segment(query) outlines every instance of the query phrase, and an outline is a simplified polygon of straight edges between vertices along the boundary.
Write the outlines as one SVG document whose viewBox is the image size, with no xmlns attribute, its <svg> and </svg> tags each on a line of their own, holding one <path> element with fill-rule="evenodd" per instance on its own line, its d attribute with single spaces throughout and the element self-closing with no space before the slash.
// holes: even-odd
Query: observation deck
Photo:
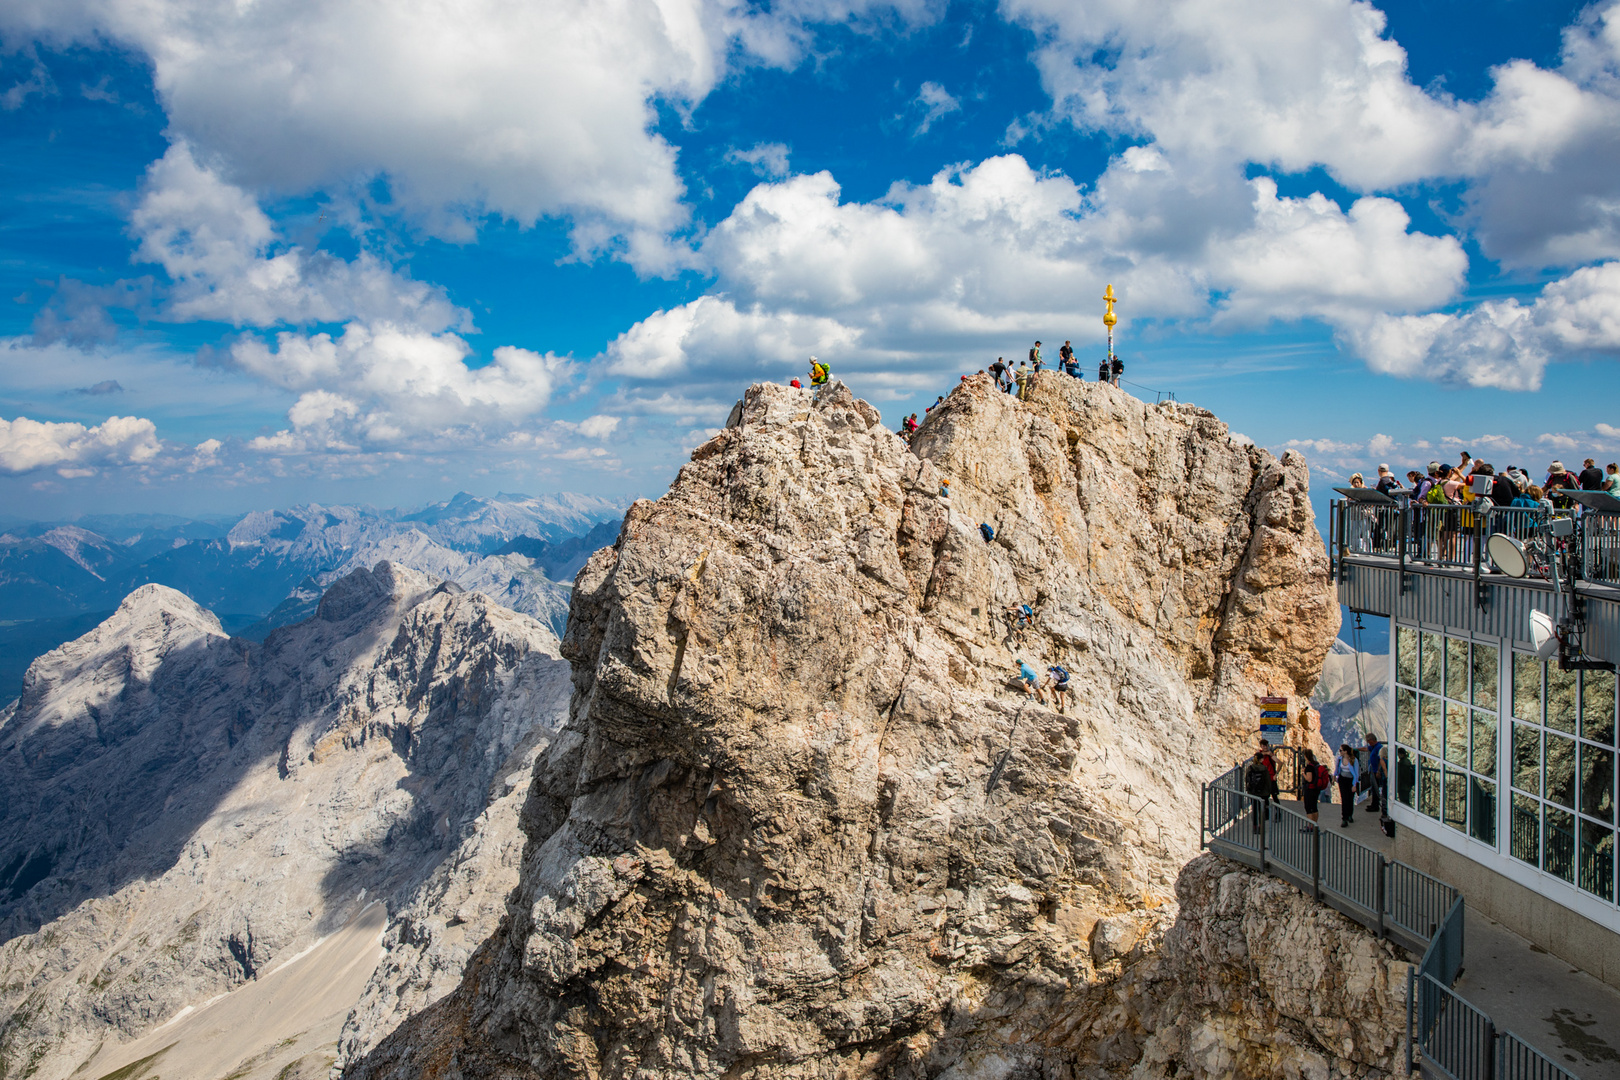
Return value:
<svg viewBox="0 0 1620 1080">
<path fill-rule="evenodd" d="M 1341 603 L 1357 613 L 1381 616 L 1467 635 L 1484 634 L 1534 652 L 1530 612 L 1539 610 L 1557 620 L 1551 558 L 1561 554 L 1569 576 L 1559 581 L 1570 601 L 1569 613 L 1581 626 L 1580 646 L 1591 658 L 1620 661 L 1620 513 L 1469 506 L 1362 502 L 1340 499 L 1331 501 L 1327 535 L 1332 577 Z M 1488 538 L 1501 532 L 1522 544 L 1531 563 L 1526 577 L 1510 578 L 1495 566 L 1486 549 Z M 1570 534 L 1561 538 L 1550 535 L 1554 521 L 1567 521 Z"/>
</svg>

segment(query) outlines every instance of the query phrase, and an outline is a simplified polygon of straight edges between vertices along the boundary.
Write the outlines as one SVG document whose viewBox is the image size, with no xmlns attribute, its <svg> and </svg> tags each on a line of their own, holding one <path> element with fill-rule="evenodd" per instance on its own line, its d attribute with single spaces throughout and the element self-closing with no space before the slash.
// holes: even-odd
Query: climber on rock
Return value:
<svg viewBox="0 0 1620 1080">
<path fill-rule="evenodd" d="M 830 380 L 830 369 L 828 365 L 819 361 L 816 356 L 810 356 L 810 375 L 811 385 L 817 387 L 823 386 Z"/>
<path fill-rule="evenodd" d="M 1020 657 L 1017 661 L 1018 669 L 1017 681 L 1021 683 L 1026 696 L 1032 696 L 1044 702 L 1044 696 L 1040 690 L 1038 676 L 1025 660 Z"/>
<path fill-rule="evenodd" d="M 1070 691 L 1070 676 L 1067 670 L 1060 665 L 1050 665 L 1048 669 L 1048 687 L 1052 693 L 1053 704 L 1059 713 L 1064 713 Z"/>
<path fill-rule="evenodd" d="M 1032 627 L 1035 619 L 1035 614 L 1031 606 L 1020 601 L 1008 605 L 1005 610 L 1010 635 L 1017 643 L 1022 644 L 1027 630 Z"/>
</svg>

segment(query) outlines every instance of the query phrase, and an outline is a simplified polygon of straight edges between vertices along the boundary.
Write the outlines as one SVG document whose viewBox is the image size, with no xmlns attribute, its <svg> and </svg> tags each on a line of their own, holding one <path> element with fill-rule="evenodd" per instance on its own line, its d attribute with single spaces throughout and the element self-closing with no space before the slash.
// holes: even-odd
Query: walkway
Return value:
<svg viewBox="0 0 1620 1080">
<path fill-rule="evenodd" d="M 1501 1028 L 1509 1029 L 1584 1080 L 1620 1080 L 1620 992 L 1569 965 L 1470 908 L 1466 908 L 1466 966 L 1454 990 L 1490 1016 Z"/>
<path fill-rule="evenodd" d="M 1453 989 L 1506 1029 L 1511 1030 L 1584 1080 L 1620 1080 L 1620 991 L 1582 972 L 1465 905 L 1466 960 L 1463 974 Z M 1393 843 L 1378 827 L 1376 814 L 1359 813 L 1348 829 L 1339 829 L 1339 806 L 1323 806 L 1319 816 L 1324 826 L 1392 857 Z M 1302 804 L 1284 798 L 1283 806 L 1303 814 Z"/>
</svg>

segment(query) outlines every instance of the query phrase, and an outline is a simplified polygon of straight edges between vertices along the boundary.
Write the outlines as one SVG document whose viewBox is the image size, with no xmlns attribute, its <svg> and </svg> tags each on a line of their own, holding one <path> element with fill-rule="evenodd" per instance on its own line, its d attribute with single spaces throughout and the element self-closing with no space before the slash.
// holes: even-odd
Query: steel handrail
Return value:
<svg viewBox="0 0 1620 1080">
<path fill-rule="evenodd" d="M 1425 947 L 1420 962 L 1409 969 L 1405 1041 L 1408 1070 L 1421 1066 L 1426 1074 L 1456 1080 L 1490 1077 L 1494 1080 L 1577 1080 L 1572 1074 L 1510 1032 L 1499 1030 L 1489 1017 L 1450 989 L 1464 968 L 1465 900 L 1454 887 L 1353 839 L 1320 828 L 1299 813 L 1242 789 L 1242 762 L 1201 787 L 1200 816 L 1201 846 L 1290 882 L 1382 936 Z"/>
</svg>

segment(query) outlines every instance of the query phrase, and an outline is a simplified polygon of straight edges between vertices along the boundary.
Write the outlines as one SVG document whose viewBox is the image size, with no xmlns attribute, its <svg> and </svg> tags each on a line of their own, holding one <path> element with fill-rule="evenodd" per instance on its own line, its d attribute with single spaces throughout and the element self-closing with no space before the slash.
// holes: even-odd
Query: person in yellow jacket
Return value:
<svg viewBox="0 0 1620 1080">
<path fill-rule="evenodd" d="M 828 366 L 818 360 L 816 356 L 810 356 L 810 380 L 812 386 L 821 386 L 826 384 L 830 377 L 830 370 Z"/>
<path fill-rule="evenodd" d="M 1021 361 L 1015 375 L 1015 381 L 1017 388 L 1017 397 L 1021 400 L 1027 400 L 1028 387 L 1033 374 L 1026 361 Z"/>
</svg>

